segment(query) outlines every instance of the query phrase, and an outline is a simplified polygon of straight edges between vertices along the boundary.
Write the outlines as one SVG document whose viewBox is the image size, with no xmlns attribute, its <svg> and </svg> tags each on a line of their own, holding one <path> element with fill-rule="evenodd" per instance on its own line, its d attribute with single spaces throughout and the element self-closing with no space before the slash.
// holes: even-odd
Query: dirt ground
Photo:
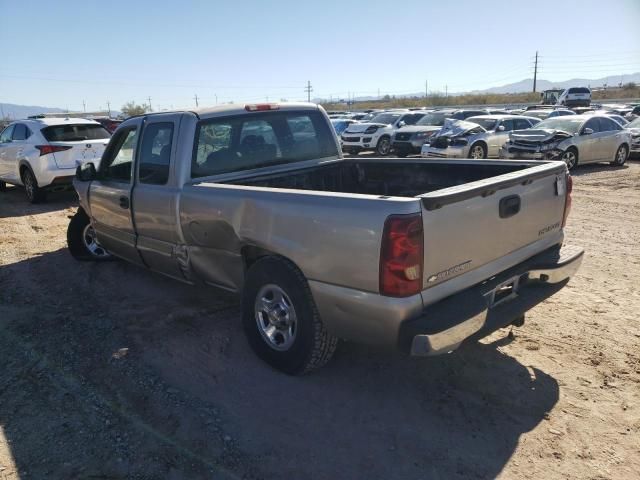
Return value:
<svg viewBox="0 0 640 480">
<path fill-rule="evenodd" d="M 241 331 L 237 300 L 215 290 L 185 286 L 122 262 L 78 263 L 65 250 L 65 231 L 76 202 L 73 194 L 59 194 L 40 207 L 27 204 L 22 191 L 12 187 L 0 197 L 0 479 L 34 478 L 89 479 L 152 478 L 185 479 L 489 479 L 640 479 L 640 163 L 632 162 L 620 169 L 603 165 L 577 168 L 574 177 L 574 206 L 566 233 L 568 242 L 585 247 L 587 254 L 580 272 L 565 289 L 532 311 L 511 340 L 504 329 L 481 342 L 442 357 L 419 359 L 348 343 L 341 344 L 332 362 L 314 375 L 294 378 L 275 372 L 254 357 Z"/>
</svg>

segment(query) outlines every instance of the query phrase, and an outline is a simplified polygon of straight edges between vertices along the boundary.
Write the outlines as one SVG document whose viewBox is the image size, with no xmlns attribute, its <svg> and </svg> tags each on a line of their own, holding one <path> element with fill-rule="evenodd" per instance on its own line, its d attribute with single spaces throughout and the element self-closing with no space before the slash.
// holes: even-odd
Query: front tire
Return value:
<svg viewBox="0 0 640 480">
<path fill-rule="evenodd" d="M 258 260 L 248 270 L 242 297 L 242 317 L 244 330 L 250 345 L 258 357 L 273 367 L 285 373 L 292 375 L 304 374 L 321 367 L 330 360 L 337 346 L 337 339 L 327 331 L 320 317 L 306 279 L 296 266 L 283 258 L 268 256 Z"/>
<path fill-rule="evenodd" d="M 110 253 L 99 244 L 89 218 L 81 207 L 76 214 L 72 217 L 67 230 L 67 240 L 68 248 L 71 254 L 76 260 L 83 261 L 105 261 L 113 258 Z"/>
<path fill-rule="evenodd" d="M 391 149 L 391 142 L 389 137 L 388 136 L 384 136 L 379 139 L 377 144 L 376 147 L 376 153 L 381 156 L 385 156 L 389 154 Z"/>
<path fill-rule="evenodd" d="M 618 149 L 615 156 L 613 161 L 609 163 L 611 164 L 609 165 L 616 166 L 623 166 L 625 163 L 628 157 L 629 153 L 628 149 L 626 145 L 621 145 Z"/>
<path fill-rule="evenodd" d="M 576 166 L 578 165 L 578 152 L 575 148 L 571 147 L 564 152 L 562 156 L 562 160 L 566 163 L 568 170 L 572 170 Z"/>
<path fill-rule="evenodd" d="M 487 157 L 487 147 L 482 143 L 476 143 L 471 146 L 469 153 L 469 158 L 474 159 L 486 159 Z"/>
<path fill-rule="evenodd" d="M 34 175 L 29 168 L 24 168 L 21 177 L 25 190 L 25 192 L 30 203 L 35 204 L 43 202 L 46 200 L 47 192 L 38 186 L 38 182 Z"/>
</svg>

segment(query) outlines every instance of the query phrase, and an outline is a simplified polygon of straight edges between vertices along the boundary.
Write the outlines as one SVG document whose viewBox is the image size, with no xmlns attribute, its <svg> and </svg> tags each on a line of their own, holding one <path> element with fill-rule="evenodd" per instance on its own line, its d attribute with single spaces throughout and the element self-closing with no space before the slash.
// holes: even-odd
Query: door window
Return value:
<svg viewBox="0 0 640 480">
<path fill-rule="evenodd" d="M 128 183 L 131 181 L 132 167 L 135 154 L 137 135 L 137 129 L 133 127 L 119 131 L 109 144 L 101 162 L 100 171 L 100 176 L 101 180 L 109 180 Z"/>
<path fill-rule="evenodd" d="M 523 119 L 516 119 L 514 120 L 515 124 L 515 130 L 519 130 L 526 129 L 530 128 L 531 124 L 527 120 Z"/>
<path fill-rule="evenodd" d="M 501 125 L 504 126 L 504 131 L 510 131 L 514 130 L 514 126 L 515 124 L 514 120 L 510 119 L 506 119 L 502 121 Z"/>
<path fill-rule="evenodd" d="M 600 131 L 599 123 L 597 118 L 593 118 L 589 120 L 588 120 L 584 126 L 583 131 L 588 128 L 592 129 L 594 134 L 595 133 L 601 132 Z"/>
<path fill-rule="evenodd" d="M 0 136 L 0 143 L 6 143 L 11 141 L 12 133 L 13 135 L 14 127 L 16 125 L 11 125 L 6 128 L 5 128 Z"/>
<path fill-rule="evenodd" d="M 170 164 L 173 133 L 173 122 L 164 122 L 162 123 L 154 123 L 145 127 L 143 134 L 140 155 L 139 178 L 140 182 L 144 184 L 151 184 L 164 185 L 168 182 Z"/>
<path fill-rule="evenodd" d="M 600 130 L 601 132 L 614 131 L 621 130 L 622 128 L 618 123 L 608 118 L 602 118 L 602 117 L 597 120 L 599 120 Z"/>
</svg>

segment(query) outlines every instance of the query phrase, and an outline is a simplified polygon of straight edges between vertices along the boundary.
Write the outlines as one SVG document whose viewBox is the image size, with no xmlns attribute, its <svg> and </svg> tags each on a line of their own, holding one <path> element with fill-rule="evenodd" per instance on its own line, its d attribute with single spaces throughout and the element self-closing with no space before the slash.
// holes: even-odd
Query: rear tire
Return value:
<svg viewBox="0 0 640 480">
<path fill-rule="evenodd" d="M 25 189 L 25 192 L 30 203 L 35 204 L 44 202 L 46 200 L 47 192 L 38 186 L 38 183 L 34 175 L 30 169 L 25 167 L 22 172 L 21 178 Z"/>
<path fill-rule="evenodd" d="M 384 136 L 379 139 L 377 144 L 376 147 L 376 153 L 381 156 L 385 156 L 389 154 L 391 149 L 391 142 L 389 137 L 388 136 Z"/>
<path fill-rule="evenodd" d="M 610 165 L 615 166 L 623 166 L 625 163 L 629 155 L 628 149 L 626 145 L 621 145 L 618 149 L 614 158 L 614 160 L 610 162 Z"/>
<path fill-rule="evenodd" d="M 110 253 L 99 244 L 95 236 L 95 232 L 91 226 L 89 217 L 81 207 L 76 214 L 72 217 L 67 230 L 67 240 L 68 248 L 71 254 L 76 260 L 83 261 L 105 261 L 113 259 Z"/>
<path fill-rule="evenodd" d="M 242 317 L 244 330 L 250 345 L 258 357 L 276 369 L 291 375 L 304 374 L 321 367 L 330 360 L 337 346 L 337 339 L 327 331 L 321 319 L 305 277 L 294 264 L 283 258 L 268 255 L 256 261 L 248 270 L 242 296 Z"/>
<path fill-rule="evenodd" d="M 561 158 L 566 163 L 568 170 L 571 170 L 577 166 L 579 158 L 578 155 L 578 151 L 573 147 L 569 147 L 563 154 Z"/>
</svg>

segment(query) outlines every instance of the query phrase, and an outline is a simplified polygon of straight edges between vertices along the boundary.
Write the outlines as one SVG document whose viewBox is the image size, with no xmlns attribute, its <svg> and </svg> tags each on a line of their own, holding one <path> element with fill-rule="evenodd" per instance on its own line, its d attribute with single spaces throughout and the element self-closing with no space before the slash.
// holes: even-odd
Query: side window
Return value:
<svg viewBox="0 0 640 480">
<path fill-rule="evenodd" d="M 163 185 L 168 182 L 171 155 L 171 151 L 173 135 L 173 122 L 165 122 L 163 123 L 152 123 L 144 128 L 140 152 L 139 169 L 139 177 L 140 183 Z"/>
<path fill-rule="evenodd" d="M 531 126 L 530 122 L 525 119 L 515 119 L 514 121 L 515 125 L 514 129 L 517 130 L 527 129 Z"/>
<path fill-rule="evenodd" d="M 502 121 L 501 125 L 504 126 L 504 131 L 511 131 L 515 129 L 515 124 L 514 120 L 510 119 L 506 119 Z"/>
<path fill-rule="evenodd" d="M 597 118 L 593 118 L 589 120 L 588 120 L 584 126 L 583 129 L 589 128 L 593 130 L 593 133 L 597 133 L 600 131 L 598 119 Z"/>
<path fill-rule="evenodd" d="M 28 130 L 26 126 L 23 124 L 16 124 L 13 133 L 12 139 L 15 141 L 22 141 L 28 138 L 28 133 L 27 135 Z"/>
<path fill-rule="evenodd" d="M 11 141 L 15 125 L 10 125 L 4 129 L 0 135 L 0 143 L 6 143 Z"/>
<path fill-rule="evenodd" d="M 406 125 L 414 125 L 425 115 L 421 114 L 409 114 L 411 115 L 406 115 L 403 119 Z"/>
<path fill-rule="evenodd" d="M 100 167 L 100 179 L 129 183 L 131 180 L 133 160 L 135 155 L 137 136 L 137 129 L 134 127 L 119 131 L 109 144 L 108 148 L 103 157 Z"/>
<path fill-rule="evenodd" d="M 616 122 L 608 118 L 599 118 L 600 130 L 602 132 L 613 131 L 617 131 L 622 129 L 622 127 Z"/>
</svg>

